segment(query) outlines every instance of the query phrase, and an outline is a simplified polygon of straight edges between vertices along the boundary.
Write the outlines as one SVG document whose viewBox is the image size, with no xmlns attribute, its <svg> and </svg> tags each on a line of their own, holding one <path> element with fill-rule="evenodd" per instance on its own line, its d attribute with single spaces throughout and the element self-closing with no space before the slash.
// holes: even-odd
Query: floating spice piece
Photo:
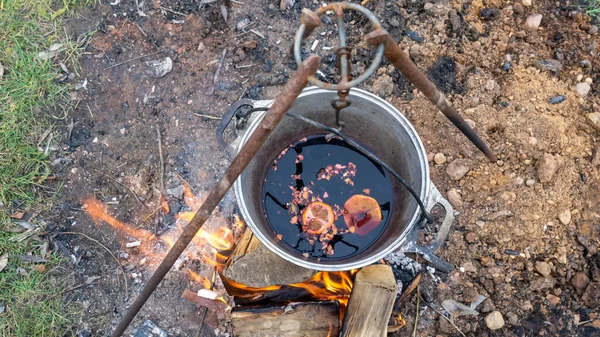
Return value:
<svg viewBox="0 0 600 337">
<path fill-rule="evenodd" d="M 368 194 L 366 195 L 370 195 L 370 189 L 366 188 L 364 190 L 363 188 L 363 193 Z"/>
<path fill-rule="evenodd" d="M 303 213 L 302 218 L 302 226 L 303 230 L 308 234 L 317 235 L 325 232 L 330 229 L 333 224 L 335 219 L 334 214 L 332 207 L 324 203 L 320 202 L 313 202 L 307 206 Z"/>
<path fill-rule="evenodd" d="M 382 219 L 382 215 L 380 207 L 377 201 L 373 198 L 369 196 L 358 194 L 351 196 L 345 203 L 344 206 L 345 211 L 344 216 L 344 220 L 349 229 L 355 226 L 355 233 L 362 236 L 366 235 L 379 225 Z"/>
<path fill-rule="evenodd" d="M 329 196 L 327 192 L 325 192 L 324 191 L 323 196 L 324 199 L 329 197 Z"/>
<path fill-rule="evenodd" d="M 279 240 L 282 240 L 283 237 L 282 234 L 278 234 L 277 236 L 276 234 L 276 238 Z"/>
</svg>

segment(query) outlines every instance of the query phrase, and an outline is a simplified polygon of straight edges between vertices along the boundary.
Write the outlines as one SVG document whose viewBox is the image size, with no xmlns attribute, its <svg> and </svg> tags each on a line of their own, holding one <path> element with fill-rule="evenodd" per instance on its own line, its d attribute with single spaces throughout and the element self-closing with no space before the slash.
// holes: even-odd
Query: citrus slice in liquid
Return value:
<svg viewBox="0 0 600 337">
<path fill-rule="evenodd" d="M 306 233 L 316 235 L 320 234 L 327 231 L 333 224 L 335 219 L 334 213 L 332 207 L 322 202 L 312 202 L 304 209 L 302 217 L 302 221 L 303 229 Z"/>
<path fill-rule="evenodd" d="M 381 223 L 382 217 L 381 209 L 376 199 L 366 195 L 356 194 L 349 198 L 344 205 L 345 212 L 344 213 L 344 220 L 351 232 L 354 226 L 354 232 L 359 235 L 363 236 L 369 233 Z"/>
</svg>

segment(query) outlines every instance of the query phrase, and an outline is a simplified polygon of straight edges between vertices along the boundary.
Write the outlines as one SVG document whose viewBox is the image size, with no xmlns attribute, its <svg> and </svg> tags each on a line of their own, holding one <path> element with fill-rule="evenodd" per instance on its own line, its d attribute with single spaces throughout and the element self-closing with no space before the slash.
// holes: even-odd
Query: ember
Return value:
<svg viewBox="0 0 600 337">
<path fill-rule="evenodd" d="M 366 249 L 379 237 L 389 220 L 393 197 L 392 183 L 382 168 L 351 148 L 342 140 L 334 138 L 326 140 L 324 136 L 313 136 L 285 148 L 274 160 L 278 170 L 271 168 L 267 173 L 263 189 L 265 215 L 274 232 L 276 237 L 305 257 L 313 259 L 334 258 L 344 258 L 357 254 Z M 316 180 L 309 179 L 316 176 Z"/>
</svg>

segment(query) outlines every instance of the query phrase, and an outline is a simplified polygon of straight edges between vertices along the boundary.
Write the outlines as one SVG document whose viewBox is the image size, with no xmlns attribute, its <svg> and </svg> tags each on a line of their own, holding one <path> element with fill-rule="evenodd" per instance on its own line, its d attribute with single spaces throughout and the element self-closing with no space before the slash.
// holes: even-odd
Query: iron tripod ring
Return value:
<svg viewBox="0 0 600 337">
<path fill-rule="evenodd" d="M 335 11 L 337 18 L 339 39 L 340 43 L 338 50 L 343 52 L 339 53 L 341 68 L 341 78 L 340 83 L 329 83 L 321 81 L 314 76 L 309 77 L 308 82 L 323 89 L 339 91 L 342 90 L 347 90 L 358 85 L 363 82 L 373 74 L 379 66 L 383 57 L 384 51 L 384 44 L 382 43 L 377 46 L 376 52 L 373 61 L 367 70 L 361 75 L 350 81 L 346 63 L 348 59 L 349 49 L 346 45 L 346 33 L 343 26 L 343 11 L 348 10 L 355 11 L 367 17 L 371 22 L 373 29 L 376 30 L 381 28 L 381 24 L 375 15 L 370 11 L 364 7 L 358 4 L 347 2 L 341 2 L 337 3 L 333 3 L 320 7 L 314 12 L 304 8 L 301 20 L 301 24 L 295 36 L 293 52 L 295 60 L 298 65 L 302 64 L 301 47 L 302 43 L 317 27 L 322 25 L 320 17 L 328 11 Z"/>
</svg>

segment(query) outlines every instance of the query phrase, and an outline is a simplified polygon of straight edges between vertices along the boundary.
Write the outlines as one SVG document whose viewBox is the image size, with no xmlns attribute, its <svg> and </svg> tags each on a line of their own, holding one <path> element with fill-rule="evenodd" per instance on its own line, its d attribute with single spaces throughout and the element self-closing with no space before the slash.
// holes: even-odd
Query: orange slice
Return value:
<svg viewBox="0 0 600 337">
<path fill-rule="evenodd" d="M 376 199 L 366 195 L 356 194 L 349 198 L 344 205 L 345 212 L 344 213 L 344 220 L 351 233 L 354 227 L 354 233 L 362 236 L 366 235 L 379 225 L 382 219 L 382 215 L 380 207 Z"/>
<path fill-rule="evenodd" d="M 322 233 L 328 230 L 333 225 L 335 218 L 334 213 L 332 207 L 322 202 L 311 202 L 305 209 L 303 213 L 302 218 L 303 231 L 309 234 L 317 235 Z"/>
</svg>

